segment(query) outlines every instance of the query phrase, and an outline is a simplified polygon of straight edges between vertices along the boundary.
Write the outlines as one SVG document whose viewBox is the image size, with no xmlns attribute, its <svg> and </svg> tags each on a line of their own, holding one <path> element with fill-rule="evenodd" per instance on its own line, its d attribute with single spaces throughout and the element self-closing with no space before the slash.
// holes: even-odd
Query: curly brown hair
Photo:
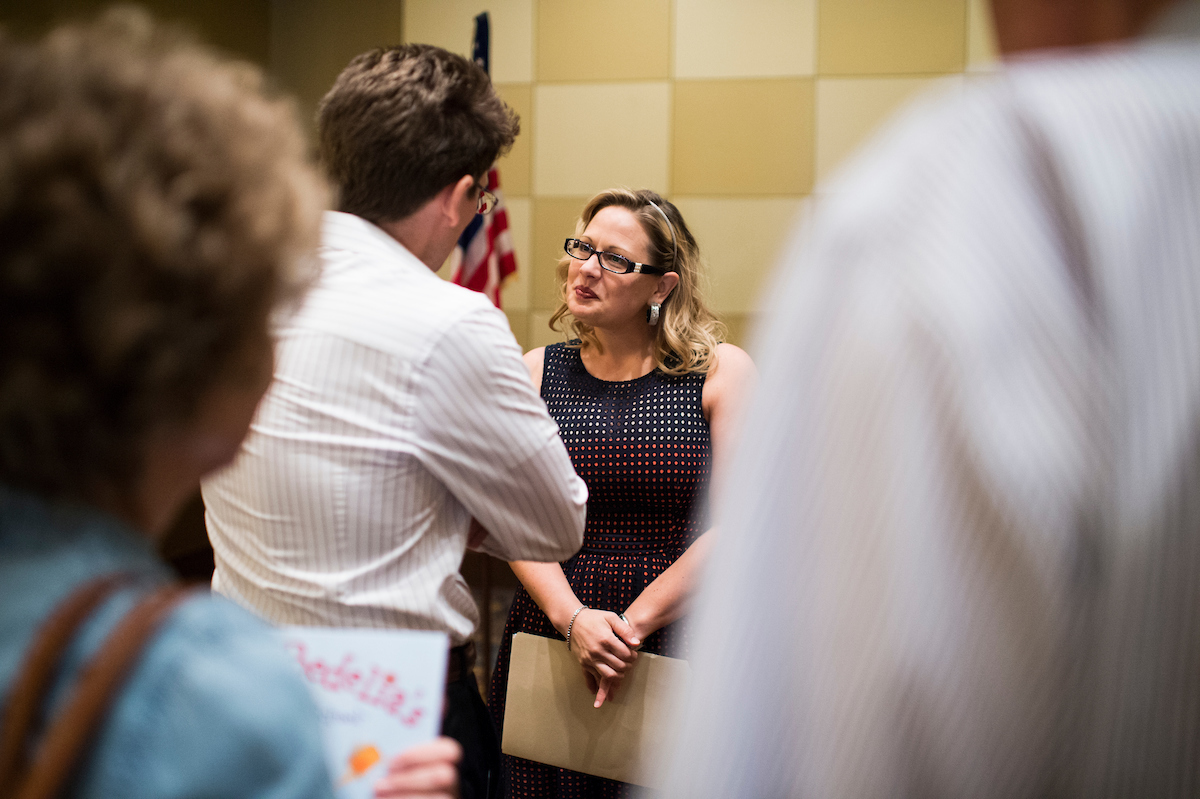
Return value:
<svg viewBox="0 0 1200 799">
<path fill-rule="evenodd" d="M 446 187 L 466 175 L 481 178 L 501 154 L 509 151 L 519 131 L 519 118 L 496 94 L 487 74 L 479 66 L 456 54 L 424 43 L 374 49 L 355 57 L 341 73 L 318 107 L 318 122 L 321 162 L 339 194 L 338 208 L 376 223 L 395 221 L 409 216 Z"/>
<path fill-rule="evenodd" d="M 263 96 L 261 73 L 250 65 L 225 62 L 136 11 L 118 8 L 91 24 L 61 27 L 32 45 L 0 39 L 0 482 L 50 496 L 87 500 L 99 484 L 127 487 L 138 477 L 146 440 L 156 429 L 193 418 L 207 393 L 222 382 L 241 379 L 248 349 L 268 340 L 269 315 L 281 302 L 300 296 L 328 189 L 310 163 L 291 103 Z"/>
<path fill-rule="evenodd" d="M 643 189 L 613 188 L 599 193 L 589 200 L 576 224 L 575 236 L 581 236 L 592 219 L 605 207 L 614 206 L 625 208 L 633 214 L 648 237 L 651 264 L 659 265 L 679 275 L 679 282 L 662 304 L 660 319 L 655 331 L 654 358 L 656 368 L 667 374 L 676 375 L 709 371 L 715 363 L 717 346 L 725 339 L 726 329 L 705 304 L 701 285 L 703 274 L 699 246 L 676 206 L 653 191 Z M 564 254 L 559 260 L 556 271 L 560 304 L 548 323 L 552 330 L 567 332 L 573 346 L 599 346 L 591 327 L 572 316 L 566 302 L 566 284 L 571 258 Z"/>
</svg>

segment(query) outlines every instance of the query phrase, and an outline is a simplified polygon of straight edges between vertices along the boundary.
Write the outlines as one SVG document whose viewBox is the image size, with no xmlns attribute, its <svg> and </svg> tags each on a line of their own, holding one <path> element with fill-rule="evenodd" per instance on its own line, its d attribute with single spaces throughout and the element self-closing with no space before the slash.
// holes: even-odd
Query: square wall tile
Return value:
<svg viewBox="0 0 1200 799">
<path fill-rule="evenodd" d="M 567 340 L 567 335 L 563 332 L 554 331 L 549 326 L 549 321 L 552 315 L 551 311 L 534 311 L 529 314 L 528 347 L 530 349 Z"/>
<path fill-rule="evenodd" d="M 523 311 L 529 309 L 531 301 L 532 267 L 530 248 L 531 238 L 531 201 L 527 198 L 505 198 L 505 207 L 507 211 L 510 235 L 513 243 L 517 265 L 517 271 L 506 279 L 501 288 L 501 303 L 504 310 Z"/>
<path fill-rule="evenodd" d="M 539 84 L 534 92 L 536 118 L 533 139 L 533 185 L 535 196 L 590 196 L 603 189 L 621 185 L 667 192 L 670 102 L 668 84 L 664 82 L 633 82 L 614 84 Z"/>
<path fill-rule="evenodd" d="M 756 311 L 767 276 L 773 272 L 783 244 L 791 232 L 803 202 L 801 198 L 763 198 L 725 199 L 677 197 L 674 201 L 697 240 L 704 262 L 709 285 L 705 293 L 709 307 L 719 314 L 743 314 Z"/>
<path fill-rule="evenodd" d="M 577 0 L 539 0 L 537 12 L 537 80 L 544 81 L 662 80 L 669 77 L 670 27 L 670 0 L 606 0 L 602 2 L 581 2 Z M 616 54 L 605 49 L 606 44 L 616 48 Z"/>
<path fill-rule="evenodd" d="M 758 320 L 757 315 L 747 314 L 718 314 L 719 318 L 725 325 L 727 329 L 726 342 L 744 349 L 749 350 L 753 333 Z M 756 353 L 750 352 L 752 356 Z"/>
<path fill-rule="evenodd" d="M 491 56 L 491 76 L 495 83 L 528 82 L 533 79 L 533 0 L 491 0 L 486 5 L 474 0 L 407 0 L 403 3 L 405 42 L 432 44 L 470 58 L 474 32 L 474 17 L 485 10 L 489 12 Z"/>
<path fill-rule="evenodd" d="M 532 143 L 534 122 L 532 92 L 532 85 L 528 83 L 494 84 L 498 95 L 520 116 L 520 131 L 511 150 L 497 162 L 500 172 L 501 185 L 506 197 L 527 196 L 531 193 L 532 169 Z"/>
<path fill-rule="evenodd" d="M 895 111 L 920 92 L 948 78 L 819 78 L 816 87 L 817 122 L 816 129 L 816 171 L 818 180 L 823 181 L 876 130 L 878 126 L 892 116 Z"/>
<path fill-rule="evenodd" d="M 563 247 L 564 240 L 575 235 L 575 226 L 581 212 L 589 197 L 568 198 L 537 198 L 533 200 L 532 221 L 531 268 L 528 272 L 531 280 L 531 308 L 543 311 L 554 311 L 561 302 L 555 272 L 559 258 L 564 254 Z"/>
<path fill-rule="evenodd" d="M 821 3 L 818 15 L 818 73 L 822 75 L 908 74 L 957 72 L 964 68 L 966 59 L 966 0 L 827 0 Z"/>
<path fill-rule="evenodd" d="M 673 148 L 673 195 L 805 194 L 810 191 L 813 177 L 813 79 L 793 78 L 789 79 L 682 81 L 675 82 Z"/>
<path fill-rule="evenodd" d="M 816 0 L 742 0 L 734 4 L 727 0 L 677 0 L 675 23 L 675 78 L 696 78 L 804 76 L 813 75 L 816 32 Z"/>
<path fill-rule="evenodd" d="M 985 0 L 968 0 L 968 26 L 967 69 L 973 71 L 991 71 L 999 65 L 999 56 L 990 4 Z"/>
</svg>

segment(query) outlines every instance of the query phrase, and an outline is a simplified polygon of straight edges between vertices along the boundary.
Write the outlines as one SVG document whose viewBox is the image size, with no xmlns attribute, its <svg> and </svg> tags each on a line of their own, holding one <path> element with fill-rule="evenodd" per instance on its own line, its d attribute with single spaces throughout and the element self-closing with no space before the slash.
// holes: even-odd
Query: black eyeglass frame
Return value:
<svg viewBox="0 0 1200 799">
<path fill-rule="evenodd" d="M 611 273 L 620 274 L 638 273 L 653 275 L 663 275 L 671 271 L 667 268 L 636 262 L 622 255 L 598 250 L 591 245 L 576 238 L 571 237 L 566 239 L 564 243 L 564 250 L 568 256 L 576 260 L 585 261 L 596 255 L 601 268 Z M 590 253 L 584 258 L 580 258 L 569 250 L 573 242 Z M 627 268 L 622 271 L 611 268 L 605 264 L 606 257 L 627 265 Z"/>
<path fill-rule="evenodd" d="M 490 213 L 494 210 L 498 200 L 497 196 L 480 183 L 476 182 L 475 186 L 480 193 L 477 199 L 477 206 L 476 213 L 480 215 L 485 215 Z"/>
</svg>

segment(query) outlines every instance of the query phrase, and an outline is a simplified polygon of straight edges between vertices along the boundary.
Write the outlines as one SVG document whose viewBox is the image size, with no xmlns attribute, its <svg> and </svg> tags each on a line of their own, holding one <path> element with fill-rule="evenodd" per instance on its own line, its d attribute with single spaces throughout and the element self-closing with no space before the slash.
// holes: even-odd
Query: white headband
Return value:
<svg viewBox="0 0 1200 799">
<path fill-rule="evenodd" d="M 673 250 L 672 263 L 672 270 L 676 266 L 677 258 L 677 244 L 676 235 L 672 224 L 669 218 L 658 205 L 650 200 L 645 200 L 659 212 L 667 223 L 672 237 Z"/>
</svg>

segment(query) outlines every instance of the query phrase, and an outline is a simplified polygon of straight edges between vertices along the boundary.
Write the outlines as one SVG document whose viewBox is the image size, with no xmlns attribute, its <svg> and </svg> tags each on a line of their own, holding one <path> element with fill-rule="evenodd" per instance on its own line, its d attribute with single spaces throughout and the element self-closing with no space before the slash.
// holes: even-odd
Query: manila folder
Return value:
<svg viewBox="0 0 1200 799">
<path fill-rule="evenodd" d="M 674 698 L 685 693 L 691 672 L 686 661 L 642 652 L 623 680 L 615 696 L 599 708 L 593 708 L 594 696 L 588 689 L 580 664 L 561 641 L 519 632 L 513 636 L 502 743 L 503 753 L 558 767 L 654 788 L 661 758 L 667 751 L 675 730 L 671 711 Z"/>
</svg>

